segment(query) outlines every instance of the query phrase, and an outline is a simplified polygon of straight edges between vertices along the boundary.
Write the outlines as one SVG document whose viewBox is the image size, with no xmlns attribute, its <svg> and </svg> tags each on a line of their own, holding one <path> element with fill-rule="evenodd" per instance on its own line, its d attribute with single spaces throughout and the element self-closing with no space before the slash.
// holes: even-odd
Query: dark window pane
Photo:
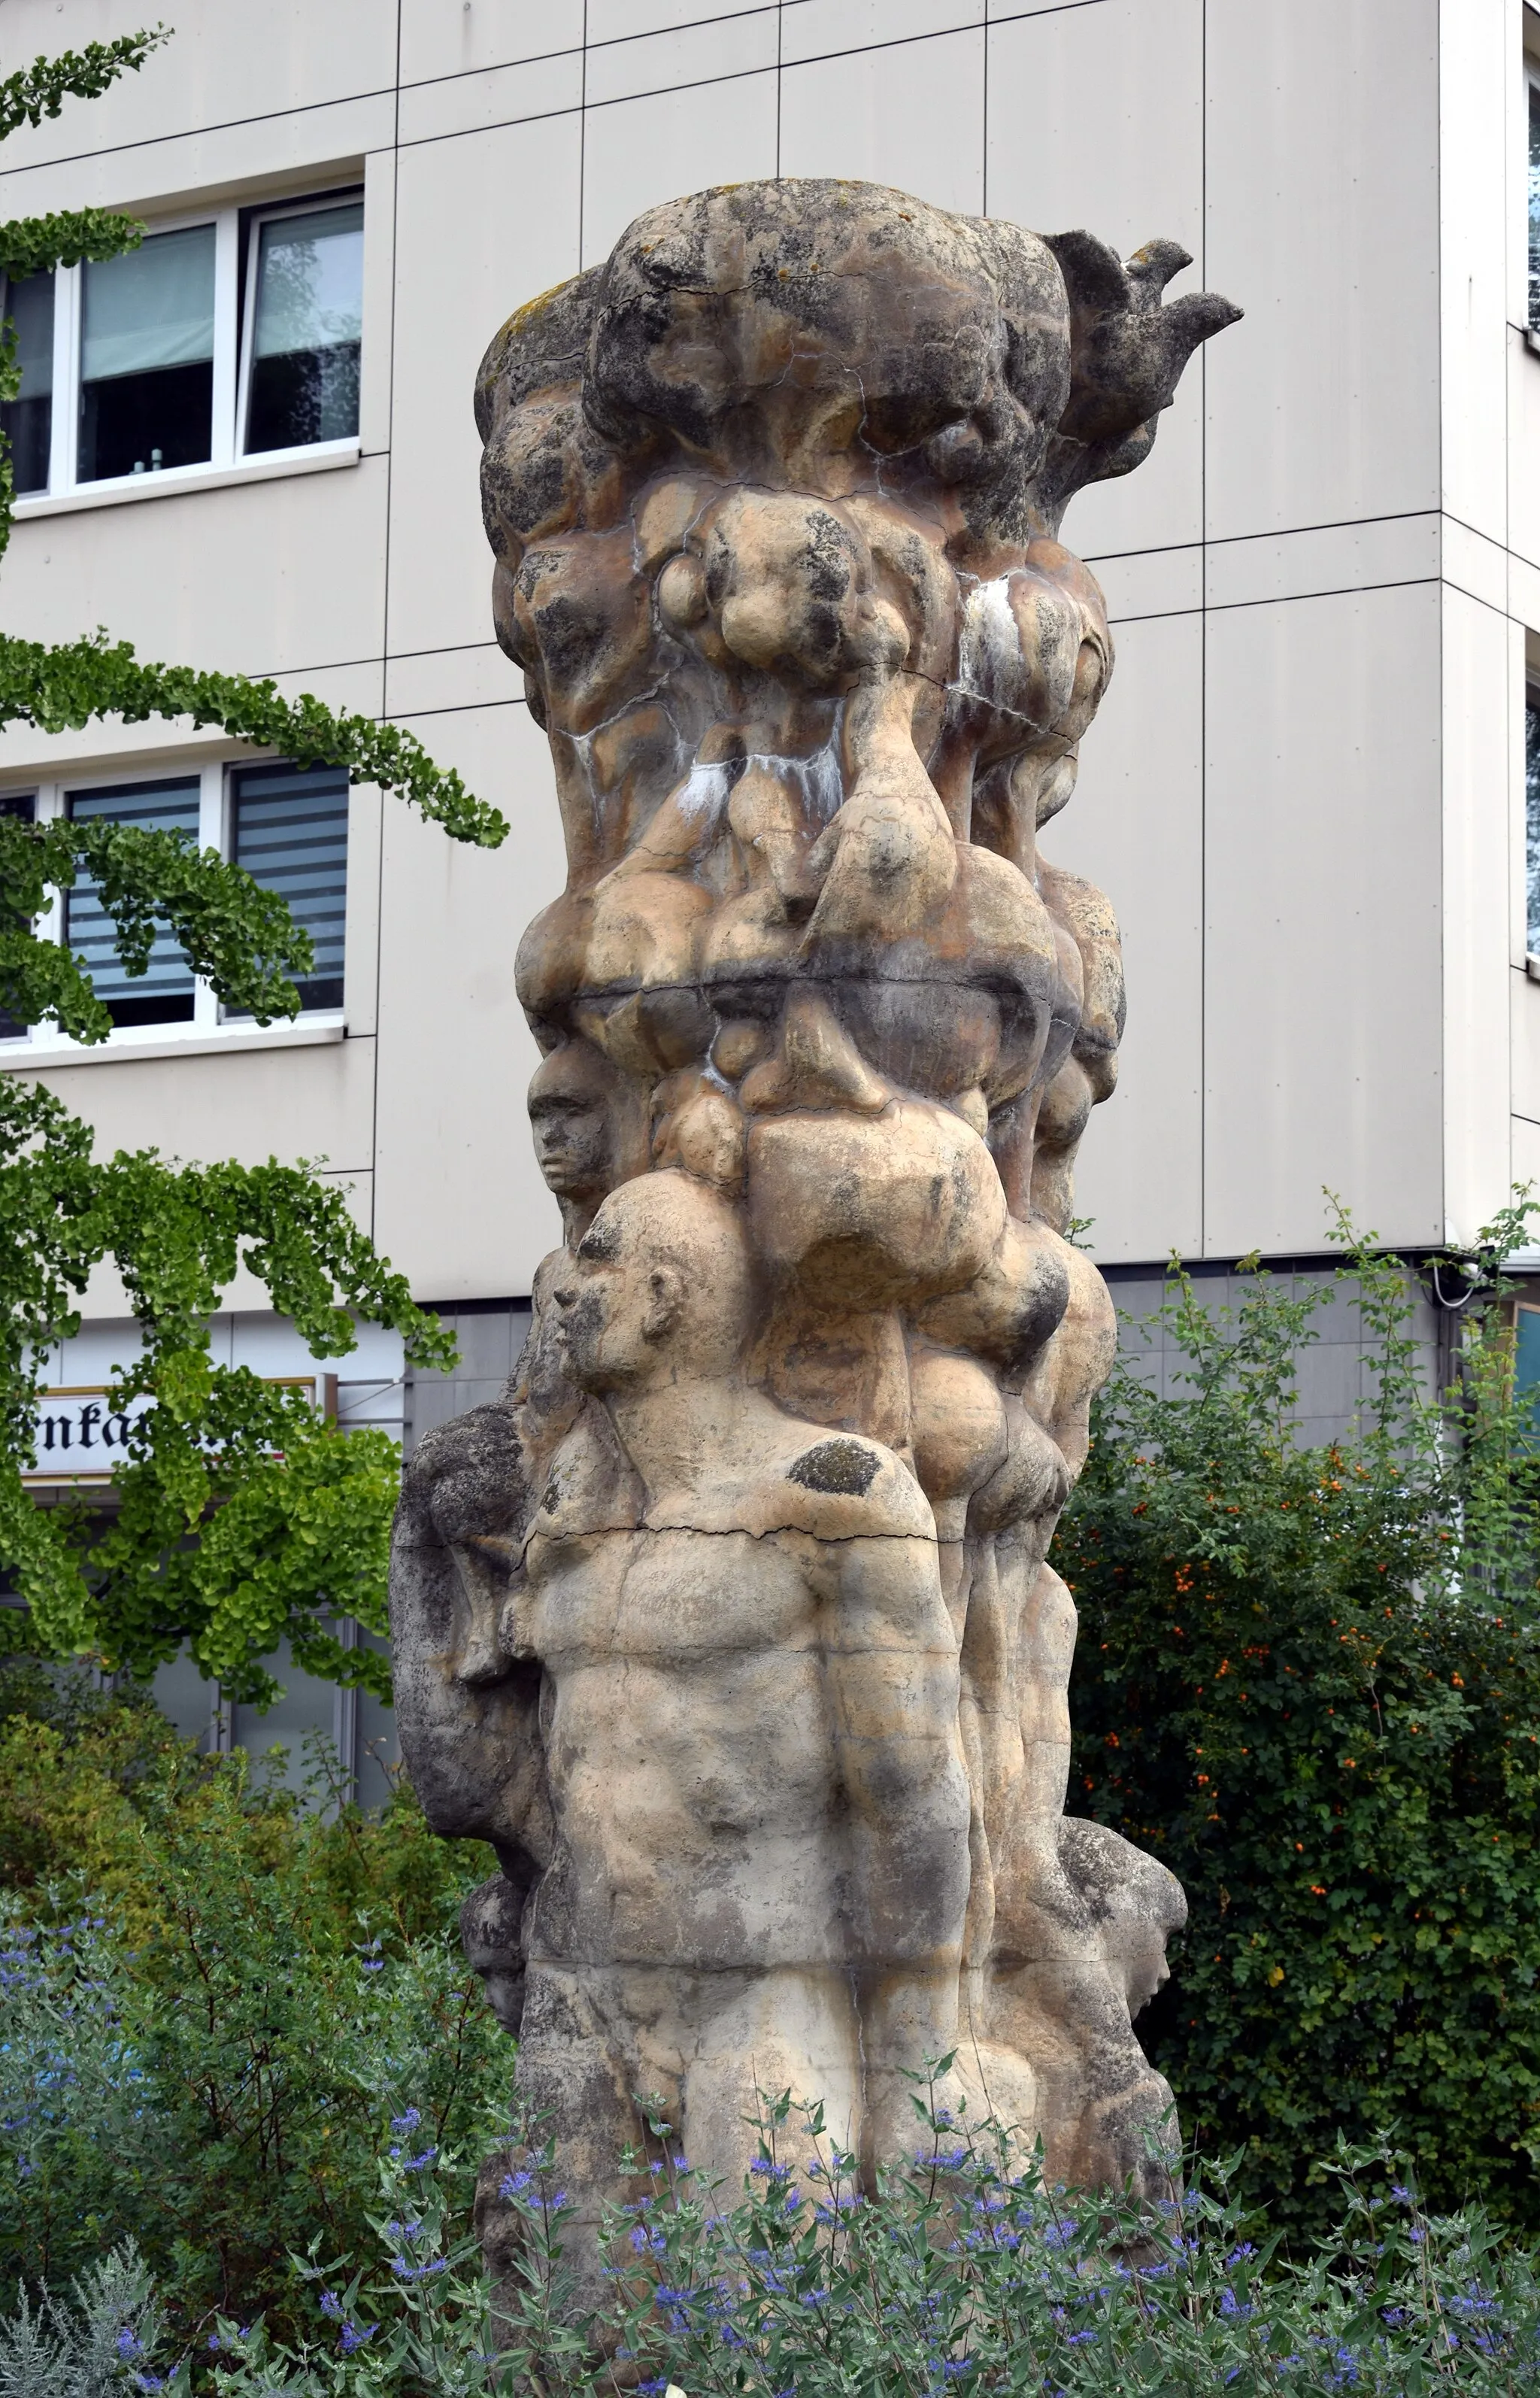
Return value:
<svg viewBox="0 0 1540 2398">
<path fill-rule="evenodd" d="M 0 424 L 10 444 L 16 491 L 20 495 L 47 490 L 52 425 L 54 306 L 54 276 L 50 273 L 7 284 L 4 314 L 15 330 L 16 361 L 21 371 L 20 397 L 0 407 Z"/>
<path fill-rule="evenodd" d="M 315 950 L 314 973 L 297 986 L 305 1008 L 339 1008 L 342 1005 L 346 879 L 348 779 L 345 772 L 328 768 L 303 771 L 282 764 L 237 770 L 233 776 L 233 859 L 264 888 L 283 896 L 295 921 L 310 936 Z"/>
<path fill-rule="evenodd" d="M 1540 86 L 1531 84 L 1529 91 L 1529 161 L 1528 182 L 1529 263 L 1529 323 L 1540 330 Z"/>
<path fill-rule="evenodd" d="M 1526 707 L 1526 828 L 1527 952 L 1540 957 L 1540 694 L 1531 694 Z"/>
<path fill-rule="evenodd" d="M 114 1024 L 122 1026 L 190 1021 L 194 1013 L 194 977 L 179 944 L 165 931 L 156 934 L 146 976 L 130 979 L 116 955 L 114 923 L 100 906 L 95 885 L 83 877 L 66 895 L 66 942 L 83 962 L 98 996 L 107 1004 Z M 199 825 L 199 782 L 195 776 L 170 781 L 133 784 L 68 795 L 68 813 L 74 821 L 104 820 L 150 829 L 184 830 L 196 837 Z"/>
<path fill-rule="evenodd" d="M 261 222 L 256 229 L 250 377 L 246 449 L 257 451 L 354 437 L 357 433 L 364 207 L 358 202 Z"/>
<path fill-rule="evenodd" d="M 83 481 L 205 462 L 210 457 L 215 267 L 215 228 L 208 224 L 148 237 L 138 251 L 84 267 L 79 478 Z"/>
<path fill-rule="evenodd" d="M 0 792 L 0 815 L 29 823 L 35 819 L 35 796 L 31 793 Z M 29 1028 L 0 1009 L 0 1040 L 7 1041 L 26 1037 Z M 25 921 L 19 913 L 8 916 L 7 929 L 19 929 Z"/>
</svg>

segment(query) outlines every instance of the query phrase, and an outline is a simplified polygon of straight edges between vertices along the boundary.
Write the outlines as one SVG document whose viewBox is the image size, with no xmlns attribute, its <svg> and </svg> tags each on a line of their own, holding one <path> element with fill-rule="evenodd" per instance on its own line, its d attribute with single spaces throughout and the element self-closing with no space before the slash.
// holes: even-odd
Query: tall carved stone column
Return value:
<svg viewBox="0 0 1540 2398">
<path fill-rule="evenodd" d="M 1074 1605 L 1045 1556 L 1115 1344 L 1102 1278 L 1069 1238 L 1074 1157 L 1091 1106 L 1112 1091 L 1124 1007 L 1116 922 L 1102 895 L 1040 853 L 1113 664 L 1101 591 L 1057 534 L 1073 492 L 1140 463 L 1191 350 L 1239 313 L 1212 295 L 1160 300 L 1185 254 L 1158 241 L 1125 263 L 1083 232 L 1048 239 L 861 184 L 794 181 L 708 191 L 638 219 L 604 264 L 519 310 L 491 343 L 476 390 L 497 628 L 553 748 L 569 885 L 523 936 L 518 987 L 544 1058 L 529 1098 L 542 1169 L 562 1204 L 567 1243 L 540 1268 L 530 1342 L 505 1396 L 424 1440 L 407 1475 L 393 1585 L 398 1717 L 412 1778 L 440 1831 L 491 1840 L 502 1870 L 467 1906 L 465 1936 L 592 2224 L 638 2125 L 634 2095 L 659 2092 L 700 2171 L 741 2185 L 757 2087 L 816 2095 L 869 2168 L 912 2137 L 904 2070 L 955 2050 L 950 2095 L 1044 2137 L 1052 2175 L 1091 2184 L 1146 2171 L 1141 2127 L 1170 2102 L 1132 2031 L 1185 1906 L 1172 1877 L 1107 1830 L 1065 1816 Z"/>
</svg>

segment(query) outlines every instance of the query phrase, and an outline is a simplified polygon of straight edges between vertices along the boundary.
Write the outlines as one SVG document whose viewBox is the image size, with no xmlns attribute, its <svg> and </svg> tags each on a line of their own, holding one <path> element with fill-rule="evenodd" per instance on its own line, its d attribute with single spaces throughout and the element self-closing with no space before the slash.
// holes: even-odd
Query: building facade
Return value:
<svg viewBox="0 0 1540 2398">
<path fill-rule="evenodd" d="M 1065 530 L 1106 589 L 1118 664 L 1051 853 L 1110 894 L 1123 929 L 1131 1007 L 1119 1089 L 1087 1134 L 1078 1201 L 1097 1259 L 1140 1306 L 1173 1250 L 1213 1276 L 1252 1250 L 1312 1273 L 1326 1255 L 1326 1188 L 1385 1241 L 1415 1255 L 1468 1242 L 1517 1180 L 1540 1179 L 1539 824 L 1526 811 L 1527 678 L 1540 659 L 1540 305 L 1530 265 L 1531 76 L 1540 77 L 1540 16 L 1517 0 L 196 0 L 141 73 L 4 145 L 0 209 L 12 218 L 95 203 L 134 210 L 154 236 L 137 257 L 12 293 L 26 377 L 13 428 L 23 496 L 0 585 L 4 629 L 60 640 L 104 625 L 153 657 L 249 673 L 407 726 L 511 821 L 501 852 L 462 850 L 397 804 L 167 725 L 0 734 L 0 806 L 185 823 L 290 893 L 317 935 L 318 972 L 296 1023 L 261 1030 L 221 1015 L 169 954 L 121 998 L 122 1022 L 100 1051 L 34 1034 L 0 1039 L 0 1071 L 42 1077 L 114 1147 L 325 1161 L 377 1242 L 461 1335 L 459 1375 L 408 1382 L 389 1340 L 333 1363 L 340 1414 L 414 1431 L 496 1391 L 518 1345 L 533 1269 L 559 1230 L 531 1155 L 523 1096 L 537 1059 L 513 990 L 518 932 L 564 882 L 547 748 L 492 634 L 470 388 L 486 341 L 515 305 L 603 257 L 631 217 L 679 191 L 758 176 L 863 177 L 1050 232 L 1084 224 L 1124 252 L 1162 235 L 1194 255 L 1175 289 L 1218 289 L 1247 316 L 1198 356 L 1141 471 L 1079 497 Z M 258 1744 L 317 1725 L 360 1761 L 389 1755 L 388 1720 L 300 1685 L 262 1726 L 241 1723 L 184 1674 L 166 1692 L 188 1728 Z M 130 0 L 4 0 L 5 64 L 136 28 Z M 218 1340 L 275 1375 L 315 1369 L 253 1287 L 234 1290 Z M 97 1383 L 123 1346 L 123 1294 L 101 1278 L 56 1381 Z M 1346 1316 L 1319 1353 L 1306 1416 L 1341 1415 L 1358 1384 L 1356 1328 Z M 54 929 L 90 955 L 89 892 Z"/>
</svg>

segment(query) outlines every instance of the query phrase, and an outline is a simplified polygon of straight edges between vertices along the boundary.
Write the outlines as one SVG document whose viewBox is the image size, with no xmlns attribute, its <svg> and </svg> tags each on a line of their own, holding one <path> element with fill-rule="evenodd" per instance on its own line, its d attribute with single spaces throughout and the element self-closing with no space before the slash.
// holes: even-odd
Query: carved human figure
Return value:
<svg viewBox="0 0 1540 2398">
<path fill-rule="evenodd" d="M 1106 1290 L 1071 1233 L 1075 1158 L 1092 1107 L 1113 1091 L 1124 1002 L 1117 921 L 1101 894 L 1040 854 L 1114 666 L 1103 595 L 1059 533 L 1076 490 L 1138 465 L 1191 350 L 1239 313 L 1212 295 L 1161 298 L 1185 254 L 1157 242 L 1126 262 L 1083 233 L 1045 238 L 865 185 L 788 181 L 701 193 L 639 218 L 603 263 L 518 312 L 491 342 L 476 388 L 497 631 L 552 742 L 569 882 L 520 943 L 518 988 L 544 1059 L 529 1091 L 538 1157 L 562 1208 L 564 1245 L 539 1269 L 528 1354 L 503 1403 L 432 1435 L 408 1469 L 392 1588 L 402 1746 L 434 1823 L 494 1841 L 502 1870 L 466 1906 L 465 1945 L 519 2043 L 518 2080 L 551 2111 L 588 2243 L 646 2090 L 661 2094 L 702 2169 L 734 2187 L 750 2157 L 757 2088 L 823 2097 L 871 2176 L 907 2138 L 906 2072 L 956 2049 L 955 2095 L 1044 2139 L 1051 2171 L 1090 2183 L 1145 2175 L 1144 2130 L 1170 2101 L 1132 2031 L 1183 1908 L 1172 1877 L 1108 1833 L 1065 1817 L 1075 1607 L 1048 1554 L 1116 1338 Z M 491 2178 L 481 2216 L 494 2262 L 512 2234 Z"/>
<path fill-rule="evenodd" d="M 549 2108 L 563 2149 L 589 2162 L 591 2193 L 614 2184 L 613 2161 L 636 2129 L 635 2093 L 661 2091 L 699 2171 L 738 2188 L 754 2154 L 756 2087 L 818 2089 L 847 2143 L 889 2154 L 912 2121 L 904 2068 L 957 2046 L 958 1973 L 968 1886 L 969 1796 L 957 1729 L 957 1648 L 942 1597 L 933 1522 L 913 1477 L 891 1450 L 788 1416 L 743 1379 L 757 1284 L 739 1211 L 694 1178 L 664 1171 L 634 1180 L 606 1201 L 553 1293 L 574 1380 L 603 1402 L 556 1452 L 526 1544 L 525 1574 L 503 1635 L 511 1657 L 538 1665 L 555 1845 L 528 1919 L 520 2077 Z"/>
</svg>

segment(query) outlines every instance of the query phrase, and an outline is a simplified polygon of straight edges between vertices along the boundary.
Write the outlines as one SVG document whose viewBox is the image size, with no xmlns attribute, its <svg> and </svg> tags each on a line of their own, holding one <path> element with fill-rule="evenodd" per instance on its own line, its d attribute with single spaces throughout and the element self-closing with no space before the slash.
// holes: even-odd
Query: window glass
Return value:
<svg viewBox="0 0 1540 2398">
<path fill-rule="evenodd" d="M 252 329 L 246 450 L 259 451 L 353 437 L 357 434 L 363 247 L 363 205 L 357 202 L 261 221 L 254 228 Z"/>
<path fill-rule="evenodd" d="M 1540 693 L 1531 691 L 1526 707 L 1526 829 L 1527 950 L 1530 955 L 1540 956 Z"/>
<path fill-rule="evenodd" d="M 1540 84 L 1531 82 L 1529 88 L 1529 164 L 1528 174 L 1529 273 L 1529 323 L 1540 330 Z"/>
<path fill-rule="evenodd" d="M 32 793 L 0 792 L 0 815 L 29 823 L 35 820 L 35 796 Z M 27 1037 L 29 1028 L 0 1009 L 0 1040 L 9 1041 Z M 17 929 L 23 929 L 26 922 L 20 912 L 7 911 L 1 921 Z"/>
<path fill-rule="evenodd" d="M 97 995 L 107 1004 L 114 1024 L 124 1026 L 190 1021 L 194 1015 L 194 980 L 180 946 L 164 929 L 155 935 L 147 975 L 130 979 L 115 953 L 114 922 L 100 905 L 96 885 L 81 877 L 66 895 L 65 937 L 70 950 L 82 960 Z M 200 785 L 196 776 L 68 794 L 68 814 L 74 821 L 106 820 L 150 829 L 186 830 L 195 839 L 199 829 Z"/>
<path fill-rule="evenodd" d="M 211 456 L 215 286 L 215 228 L 210 224 L 149 236 L 136 252 L 84 266 L 79 480 L 84 481 L 206 462 Z"/>
<path fill-rule="evenodd" d="M 22 375 L 19 398 L 0 405 L 0 424 L 10 443 L 16 492 L 22 494 L 46 491 L 48 485 L 52 424 L 53 352 L 55 284 L 51 272 L 7 284 L 4 313 L 15 330 L 15 361 Z"/>
<path fill-rule="evenodd" d="M 233 857 L 260 885 L 283 896 L 297 924 L 309 934 L 315 952 L 314 973 L 297 987 L 306 1008 L 339 1008 L 342 1005 L 346 879 L 348 779 L 345 770 L 300 770 L 285 765 L 238 769 L 233 775 Z"/>
</svg>

